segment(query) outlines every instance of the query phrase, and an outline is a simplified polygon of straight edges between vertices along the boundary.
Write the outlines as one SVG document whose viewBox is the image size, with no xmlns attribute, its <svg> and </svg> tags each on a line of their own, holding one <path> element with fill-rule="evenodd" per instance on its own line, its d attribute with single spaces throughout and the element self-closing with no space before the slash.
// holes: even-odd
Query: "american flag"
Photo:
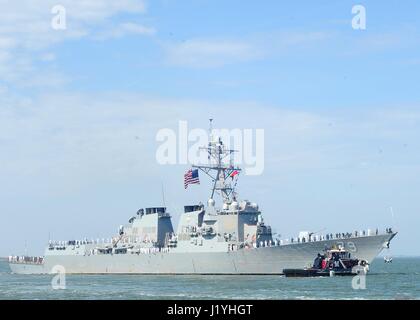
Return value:
<svg viewBox="0 0 420 320">
<path fill-rule="evenodd" d="M 198 169 L 193 170 L 191 169 L 184 174 L 184 188 L 187 189 L 188 185 L 191 184 L 200 184 L 199 179 Z"/>
</svg>

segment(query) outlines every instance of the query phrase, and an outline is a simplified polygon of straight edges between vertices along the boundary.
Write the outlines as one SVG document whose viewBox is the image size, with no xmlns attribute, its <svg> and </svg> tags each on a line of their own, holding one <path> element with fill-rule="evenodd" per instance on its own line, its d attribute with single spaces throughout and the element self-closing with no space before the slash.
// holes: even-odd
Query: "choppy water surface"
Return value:
<svg viewBox="0 0 420 320">
<path fill-rule="evenodd" d="M 375 260 L 371 266 L 371 270 L 366 279 L 366 290 L 356 290 L 352 288 L 352 277 L 316 278 L 287 278 L 279 276 L 168 276 L 132 275 L 67 275 L 66 280 L 66 290 L 54 290 L 51 285 L 52 275 L 21 275 L 11 274 L 6 261 L 0 259 L 0 299 L 420 299 L 420 258 L 395 258 L 392 264 L 386 264 L 380 259 Z"/>
</svg>

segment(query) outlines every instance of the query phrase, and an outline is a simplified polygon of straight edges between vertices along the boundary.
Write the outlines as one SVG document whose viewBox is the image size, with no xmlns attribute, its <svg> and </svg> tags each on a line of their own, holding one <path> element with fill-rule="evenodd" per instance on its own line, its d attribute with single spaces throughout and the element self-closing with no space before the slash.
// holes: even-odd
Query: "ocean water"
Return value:
<svg viewBox="0 0 420 320">
<path fill-rule="evenodd" d="M 66 289 L 53 289 L 51 283 L 53 275 L 21 275 L 11 274 L 6 260 L 0 260 L 0 299 L 201 299 L 340 299 L 420 299 L 420 258 L 394 258 L 393 264 L 385 264 L 382 259 L 376 259 L 371 266 L 371 272 L 366 276 L 366 289 L 352 289 L 352 277 L 298 278 L 286 278 L 282 276 L 175 276 L 126 275 L 66 275 Z"/>
</svg>

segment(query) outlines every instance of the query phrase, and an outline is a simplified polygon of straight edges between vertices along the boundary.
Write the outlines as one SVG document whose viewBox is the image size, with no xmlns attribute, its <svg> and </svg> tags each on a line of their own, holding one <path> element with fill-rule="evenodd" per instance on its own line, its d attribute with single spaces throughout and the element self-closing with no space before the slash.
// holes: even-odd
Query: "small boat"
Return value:
<svg viewBox="0 0 420 320">
<path fill-rule="evenodd" d="M 385 256 L 384 257 L 384 263 L 392 263 L 393 259 L 391 253 L 390 255 L 390 251 L 388 247 L 387 250 L 387 252 Z"/>
<path fill-rule="evenodd" d="M 347 276 L 352 276 L 360 274 L 366 274 L 369 269 L 369 265 L 367 261 L 354 258 L 351 257 L 351 253 L 341 248 L 334 248 L 326 250 L 323 255 L 319 254 L 315 259 L 312 267 L 300 269 L 283 269 L 283 274 L 287 277 L 314 277 Z"/>
<path fill-rule="evenodd" d="M 393 259 L 392 257 L 386 256 L 384 258 L 384 263 L 392 263 Z"/>
</svg>

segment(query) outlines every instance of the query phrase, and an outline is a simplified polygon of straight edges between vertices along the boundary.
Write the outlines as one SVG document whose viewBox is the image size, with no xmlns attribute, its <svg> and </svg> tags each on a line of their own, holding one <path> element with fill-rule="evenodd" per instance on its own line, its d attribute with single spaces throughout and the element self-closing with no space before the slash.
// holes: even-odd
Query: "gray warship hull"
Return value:
<svg viewBox="0 0 420 320">
<path fill-rule="evenodd" d="M 336 246 L 341 246 L 352 252 L 353 256 L 370 262 L 387 246 L 396 233 L 383 234 L 348 238 L 344 239 L 324 240 L 301 243 L 294 243 L 264 247 L 243 249 L 225 252 L 182 252 L 176 248 L 167 252 L 142 253 L 138 254 L 88 255 L 46 255 L 42 264 L 22 263 L 10 263 L 10 267 L 13 273 L 22 274 L 45 274 L 54 273 L 57 266 L 62 266 L 67 274 L 210 274 L 252 274 L 271 275 L 282 274 L 283 269 L 290 268 L 300 268 L 311 265 L 315 256 L 329 247 Z"/>
</svg>

